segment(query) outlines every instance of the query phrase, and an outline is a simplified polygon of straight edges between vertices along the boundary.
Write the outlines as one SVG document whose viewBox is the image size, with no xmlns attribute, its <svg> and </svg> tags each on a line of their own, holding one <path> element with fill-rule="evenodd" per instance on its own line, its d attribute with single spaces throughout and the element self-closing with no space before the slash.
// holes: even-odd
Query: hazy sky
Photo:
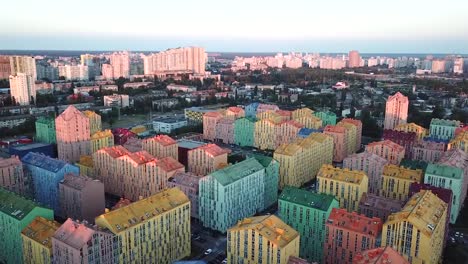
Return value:
<svg viewBox="0 0 468 264">
<path fill-rule="evenodd" d="M 203 46 L 209 51 L 272 51 L 345 52 L 351 49 L 357 49 L 362 52 L 377 52 L 468 53 L 468 0 L 393 0 L 389 1 L 369 0 L 240 0 L 233 1 L 221 0 L 126 0 L 11 0 L 3 2 L 0 14 L 0 49 L 45 49 L 84 50 L 157 50 L 180 46 L 195 45 Z"/>
</svg>

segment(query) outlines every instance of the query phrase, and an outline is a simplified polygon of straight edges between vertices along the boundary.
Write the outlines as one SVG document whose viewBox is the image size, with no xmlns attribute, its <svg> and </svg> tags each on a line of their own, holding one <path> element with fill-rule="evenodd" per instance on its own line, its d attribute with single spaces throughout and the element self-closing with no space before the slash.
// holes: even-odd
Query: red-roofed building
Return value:
<svg viewBox="0 0 468 264">
<path fill-rule="evenodd" d="M 208 112 L 203 115 L 203 133 L 204 139 L 213 141 L 216 137 L 216 126 L 218 122 L 223 116 L 220 112 Z"/>
<path fill-rule="evenodd" d="M 204 176 L 227 165 L 227 156 L 230 151 L 226 149 L 220 147 L 215 144 L 207 144 L 188 151 L 188 171 L 193 173 L 197 175 L 202 175 Z"/>
<path fill-rule="evenodd" d="M 147 151 L 152 155 L 159 158 L 171 157 L 177 160 L 178 158 L 178 146 L 176 141 L 170 137 L 166 135 L 159 135 L 154 137 L 148 138 L 143 140 L 142 144 L 143 150 Z"/>
<path fill-rule="evenodd" d="M 327 125 L 324 129 L 323 133 L 329 135 L 333 137 L 334 147 L 333 161 L 336 162 L 342 162 L 343 160 L 347 155 L 347 145 L 346 140 L 348 137 L 347 132 L 348 134 L 348 130 L 344 127 L 340 126 Z"/>
<path fill-rule="evenodd" d="M 326 235 L 324 245 L 324 257 L 325 263 L 352 263 L 354 256 L 363 251 L 373 248 L 377 246 L 377 241 L 382 229 L 382 221 L 378 218 L 369 218 L 364 215 L 360 215 L 355 212 L 350 213 L 343 209 L 333 208 L 331 213 L 326 223 Z"/>
<path fill-rule="evenodd" d="M 405 148 L 405 158 L 411 158 L 412 153 L 414 145 L 416 144 L 418 140 L 417 135 L 415 132 L 406 132 L 402 131 L 385 129 L 383 132 L 383 139 L 386 140 L 390 140 L 395 143 Z"/>
<path fill-rule="evenodd" d="M 375 248 L 367 250 L 357 254 L 354 258 L 352 263 L 355 264 L 411 264 L 395 250 L 389 246 L 385 247 Z"/>
<path fill-rule="evenodd" d="M 129 130 L 130 129 L 120 128 L 115 128 L 117 129 L 113 129 L 112 132 L 114 136 L 114 143 L 117 145 L 123 145 L 128 139 L 132 137 L 136 137 L 137 135 Z"/>
<path fill-rule="evenodd" d="M 226 110 L 225 115 L 225 116 L 231 119 L 235 119 L 234 120 L 245 116 L 245 110 L 239 107 L 230 107 Z"/>
</svg>

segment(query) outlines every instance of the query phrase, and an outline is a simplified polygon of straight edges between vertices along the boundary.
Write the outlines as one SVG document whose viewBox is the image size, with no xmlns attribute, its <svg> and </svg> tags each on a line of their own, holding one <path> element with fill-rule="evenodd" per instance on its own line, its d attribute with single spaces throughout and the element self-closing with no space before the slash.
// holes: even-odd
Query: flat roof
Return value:
<svg viewBox="0 0 468 264">
<path fill-rule="evenodd" d="M 324 194 L 320 194 L 312 192 L 302 189 L 296 187 L 286 186 L 283 190 L 278 199 L 285 201 L 312 208 L 314 208 L 323 211 L 328 211 L 333 201 L 333 200 L 337 201 L 333 195 Z"/>
</svg>

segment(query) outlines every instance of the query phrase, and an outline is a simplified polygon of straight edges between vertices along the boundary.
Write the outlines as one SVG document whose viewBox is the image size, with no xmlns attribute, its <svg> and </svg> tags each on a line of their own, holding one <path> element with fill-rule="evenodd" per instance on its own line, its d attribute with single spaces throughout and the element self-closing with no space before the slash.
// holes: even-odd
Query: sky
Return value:
<svg viewBox="0 0 468 264">
<path fill-rule="evenodd" d="M 234 52 L 275 52 L 279 51 L 322 52 L 346 52 L 355 48 L 363 53 L 435 53 L 468 54 L 468 0 L 393 0 L 389 1 L 369 0 L 238 0 L 134 0 L 130 1 L 116 0 L 12 0 L 3 2 L 0 12 L 0 49 L 69 50 L 158 50 L 182 46 L 203 46 L 207 51 Z"/>
</svg>

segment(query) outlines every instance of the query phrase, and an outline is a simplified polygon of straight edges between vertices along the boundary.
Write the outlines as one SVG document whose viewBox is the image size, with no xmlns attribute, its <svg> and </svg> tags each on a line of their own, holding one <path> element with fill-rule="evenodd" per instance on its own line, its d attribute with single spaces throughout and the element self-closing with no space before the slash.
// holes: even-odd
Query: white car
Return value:
<svg viewBox="0 0 468 264">
<path fill-rule="evenodd" d="M 225 258 L 222 262 L 222 264 L 227 264 L 227 258 Z"/>
<path fill-rule="evenodd" d="M 212 253 L 212 249 L 208 249 L 203 253 L 206 255 L 208 255 Z"/>
</svg>

